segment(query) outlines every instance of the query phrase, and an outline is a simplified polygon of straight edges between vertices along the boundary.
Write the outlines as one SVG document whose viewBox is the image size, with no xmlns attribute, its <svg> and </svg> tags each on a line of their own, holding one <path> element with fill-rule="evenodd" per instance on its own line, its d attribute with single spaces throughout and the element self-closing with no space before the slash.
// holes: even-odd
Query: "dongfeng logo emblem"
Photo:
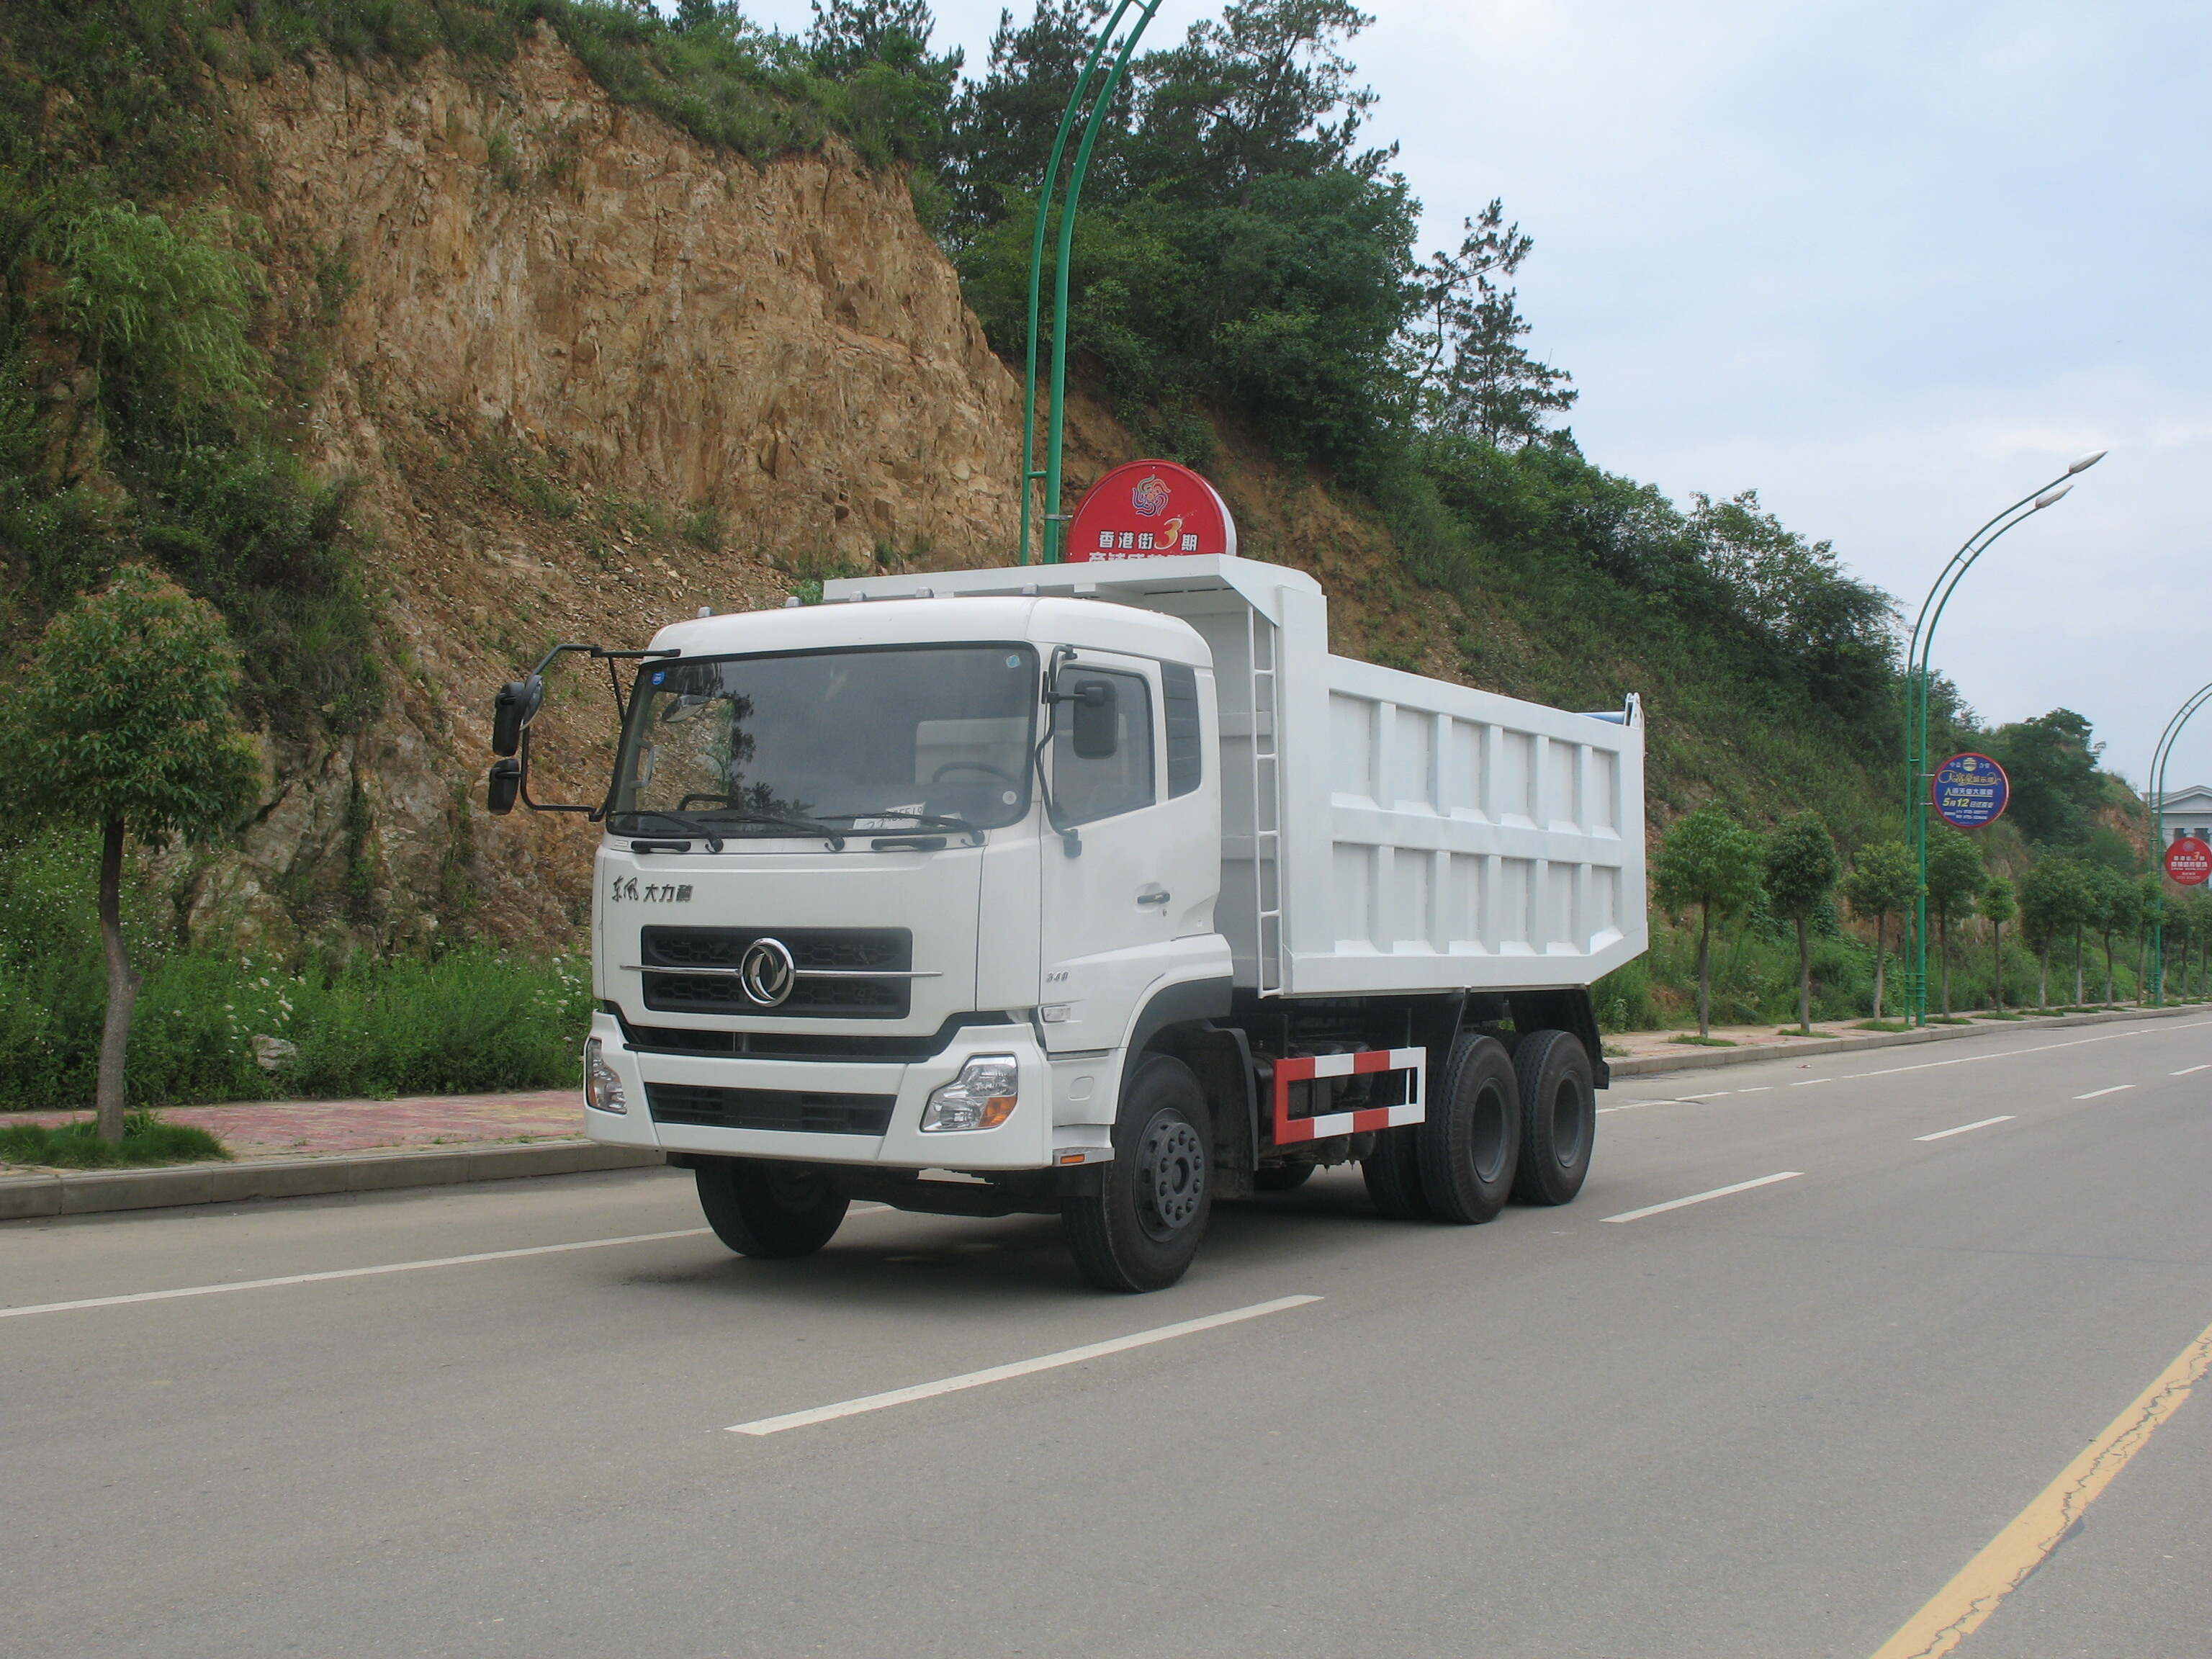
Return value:
<svg viewBox="0 0 2212 1659">
<path fill-rule="evenodd" d="M 787 999 L 795 981 L 795 964 L 789 949 L 779 939 L 765 937 L 754 940 L 744 951 L 739 964 L 740 986 L 748 999 L 764 1008 L 779 1006 Z"/>
</svg>

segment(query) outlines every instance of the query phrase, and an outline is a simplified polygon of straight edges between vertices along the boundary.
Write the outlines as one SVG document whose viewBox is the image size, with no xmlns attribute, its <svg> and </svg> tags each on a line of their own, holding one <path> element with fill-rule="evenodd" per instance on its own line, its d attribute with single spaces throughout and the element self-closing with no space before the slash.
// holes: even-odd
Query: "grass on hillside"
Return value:
<svg viewBox="0 0 2212 1659">
<path fill-rule="evenodd" d="M 0 1163 L 78 1169 L 134 1167 L 230 1159 L 232 1156 L 216 1135 L 196 1127 L 164 1121 L 150 1111 L 136 1111 L 126 1115 L 123 1141 L 114 1145 L 101 1140 L 92 1121 L 59 1126 L 20 1125 L 0 1127 Z"/>
</svg>

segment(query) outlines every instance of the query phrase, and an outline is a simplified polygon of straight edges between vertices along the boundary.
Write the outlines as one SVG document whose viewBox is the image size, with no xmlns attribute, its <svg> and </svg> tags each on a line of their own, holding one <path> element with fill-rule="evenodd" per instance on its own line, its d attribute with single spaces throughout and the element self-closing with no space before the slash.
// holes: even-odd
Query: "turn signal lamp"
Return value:
<svg viewBox="0 0 2212 1659">
<path fill-rule="evenodd" d="M 957 1079 L 932 1091 L 926 1104 L 921 1127 L 925 1132 L 957 1132 L 994 1128 L 1006 1121 L 1018 1103 L 1018 1064 L 1014 1056 L 975 1056 L 967 1060 Z"/>
</svg>

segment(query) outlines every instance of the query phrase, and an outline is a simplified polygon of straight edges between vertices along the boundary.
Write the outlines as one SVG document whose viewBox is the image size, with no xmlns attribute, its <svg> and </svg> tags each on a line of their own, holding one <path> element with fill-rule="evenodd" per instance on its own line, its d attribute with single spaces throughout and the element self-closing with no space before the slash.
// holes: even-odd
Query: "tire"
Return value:
<svg viewBox="0 0 2212 1659">
<path fill-rule="evenodd" d="M 1089 1281 L 1103 1290 L 1134 1293 L 1164 1288 L 1181 1279 L 1198 1250 L 1209 1219 L 1213 1191 L 1210 1168 L 1211 1118 L 1201 1088 L 1191 1071 L 1175 1058 L 1156 1056 L 1142 1061 L 1125 1085 L 1114 1133 L 1115 1159 L 1103 1167 L 1100 1192 L 1069 1197 L 1062 1200 L 1063 1231 L 1077 1266 Z"/>
<path fill-rule="evenodd" d="M 1362 1162 L 1362 1173 L 1370 1198 L 1380 1214 L 1393 1220 L 1422 1220 L 1432 1214 L 1419 1170 L 1419 1126 L 1387 1128 L 1376 1133 L 1375 1152 Z"/>
<path fill-rule="evenodd" d="M 816 1170 L 767 1160 L 719 1159 L 696 1166 L 696 1182 L 702 1211 L 715 1236 L 732 1251 L 755 1258 L 787 1260 L 817 1252 L 836 1234 L 848 1208 L 848 1200 L 831 1190 L 825 1178 Z"/>
<path fill-rule="evenodd" d="M 1431 1213 L 1440 1220 L 1461 1225 L 1489 1222 L 1500 1212 L 1513 1189 L 1521 1152 L 1522 1109 L 1518 1082 L 1511 1057 L 1495 1037 L 1468 1034 L 1455 1042 L 1443 1079 L 1417 1133 L 1419 1171 Z"/>
<path fill-rule="evenodd" d="M 1303 1186 L 1315 1173 L 1316 1166 L 1311 1164 L 1302 1164 L 1257 1170 L 1254 1175 L 1254 1188 L 1256 1192 L 1264 1194 L 1289 1192 Z"/>
<path fill-rule="evenodd" d="M 1523 1036 L 1512 1059 L 1518 1082 L 1521 1153 L 1511 1193 L 1516 1200 L 1532 1205 L 1560 1205 L 1571 1201 L 1581 1190 L 1589 1170 L 1595 1131 L 1593 1077 L 1589 1059 L 1577 1038 L 1562 1030 L 1540 1030 Z"/>
</svg>

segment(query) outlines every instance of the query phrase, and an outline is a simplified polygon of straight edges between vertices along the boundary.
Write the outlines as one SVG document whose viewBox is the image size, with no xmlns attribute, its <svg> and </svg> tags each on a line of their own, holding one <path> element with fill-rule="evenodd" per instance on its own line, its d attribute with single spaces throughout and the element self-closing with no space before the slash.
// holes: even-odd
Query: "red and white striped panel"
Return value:
<svg viewBox="0 0 2212 1659">
<path fill-rule="evenodd" d="M 1273 1061 L 1273 1137 L 1277 1146 L 1422 1122 L 1425 1116 L 1425 1048 L 1417 1047 L 1390 1050 L 1285 1058 Z M 1299 1080 L 1404 1070 L 1410 1073 L 1405 1103 L 1310 1117 L 1293 1117 L 1289 1109 L 1289 1085 Z"/>
</svg>

